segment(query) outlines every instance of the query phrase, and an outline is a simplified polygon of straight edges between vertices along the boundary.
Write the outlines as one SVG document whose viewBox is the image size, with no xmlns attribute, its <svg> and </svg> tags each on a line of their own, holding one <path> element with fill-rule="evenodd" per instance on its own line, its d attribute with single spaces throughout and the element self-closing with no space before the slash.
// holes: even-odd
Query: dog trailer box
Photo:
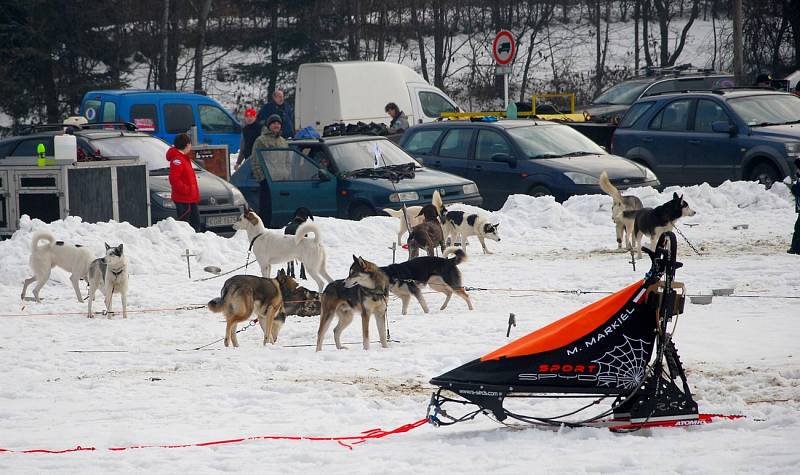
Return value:
<svg viewBox="0 0 800 475">
<path fill-rule="evenodd" d="M 150 207 L 149 178 L 146 165 L 136 157 L 121 157 L 108 160 L 80 162 L 49 159 L 46 166 L 38 166 L 36 157 L 8 157 L 0 162 L 0 235 L 8 236 L 18 229 L 21 216 L 26 215 L 49 223 L 70 216 L 79 216 L 86 222 L 99 222 L 113 220 L 120 222 L 128 222 L 134 226 L 145 227 L 150 225 Z"/>
<path fill-rule="evenodd" d="M 437 120 L 442 112 L 460 112 L 459 108 L 454 101 L 439 89 L 429 84 L 417 73 L 405 65 L 379 61 L 346 61 L 333 63 L 310 63 L 301 65 L 298 70 L 295 104 L 295 125 L 298 129 L 311 125 L 321 134 L 326 125 L 337 123 L 375 122 L 388 125 L 391 119 L 385 111 L 386 104 L 393 101 L 406 114 L 410 125 Z"/>
<path fill-rule="evenodd" d="M 190 154 L 190 158 L 196 161 L 202 165 L 204 169 L 225 180 L 230 181 L 230 159 L 227 145 L 197 145 L 192 147 Z"/>
</svg>

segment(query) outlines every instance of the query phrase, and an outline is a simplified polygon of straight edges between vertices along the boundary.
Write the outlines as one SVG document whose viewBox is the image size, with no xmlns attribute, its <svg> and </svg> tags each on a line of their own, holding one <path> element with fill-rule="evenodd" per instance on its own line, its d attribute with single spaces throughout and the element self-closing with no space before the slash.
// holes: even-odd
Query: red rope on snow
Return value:
<svg viewBox="0 0 800 475">
<path fill-rule="evenodd" d="M 158 448 L 172 449 L 177 448 L 204 447 L 234 444 L 252 441 L 267 440 L 310 441 L 333 441 L 351 450 L 353 445 L 364 443 L 370 439 L 378 439 L 397 434 L 408 432 L 419 427 L 427 422 L 427 417 L 417 421 L 403 425 L 388 431 L 378 428 L 362 431 L 361 435 L 347 436 L 279 436 L 273 435 L 244 437 L 240 438 L 184 444 L 142 445 L 136 445 L 99 449 L 95 447 L 83 447 L 79 445 L 74 448 L 61 450 L 39 449 L 16 450 L 14 449 L 0 448 L 0 453 L 10 453 L 33 454 L 41 453 L 48 454 L 61 454 L 88 451 L 104 450 L 117 452 L 137 449 Z"/>
</svg>

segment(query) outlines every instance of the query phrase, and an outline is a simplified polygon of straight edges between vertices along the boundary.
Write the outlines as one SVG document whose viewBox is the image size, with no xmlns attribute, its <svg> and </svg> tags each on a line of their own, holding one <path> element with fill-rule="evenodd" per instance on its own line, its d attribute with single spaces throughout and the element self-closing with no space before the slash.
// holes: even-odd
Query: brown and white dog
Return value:
<svg viewBox="0 0 800 475">
<path fill-rule="evenodd" d="M 327 272 L 326 267 L 326 253 L 321 241 L 320 231 L 312 221 L 307 221 L 298 227 L 295 235 L 287 235 L 266 229 L 258 215 L 250 209 L 246 209 L 239 220 L 232 227 L 237 230 L 245 229 L 250 243 L 250 248 L 256 256 L 263 277 L 271 277 L 271 265 L 286 262 L 295 258 L 301 261 L 310 276 L 317 284 L 320 291 L 325 287 L 325 281 L 329 282 L 333 280 Z M 314 238 L 305 238 L 306 234 L 313 234 Z"/>
<path fill-rule="evenodd" d="M 369 326 L 370 314 L 375 317 L 381 344 L 384 348 L 388 347 L 386 331 L 386 311 L 388 302 L 389 280 L 385 273 L 375 264 L 354 255 L 348 278 L 343 280 L 336 280 L 327 286 L 321 296 L 321 311 L 320 324 L 317 337 L 316 351 L 321 351 L 324 336 L 334 319 L 338 317 L 338 322 L 334 329 L 334 338 L 337 349 L 344 349 L 341 340 L 341 333 L 351 323 L 355 313 L 360 313 L 362 325 L 362 344 L 364 350 L 368 350 L 370 345 L 369 338 Z"/>
<path fill-rule="evenodd" d="M 236 327 L 238 323 L 246 322 L 255 311 L 258 321 L 264 333 L 263 344 L 274 343 L 277 337 L 277 332 L 273 331 L 275 318 L 282 305 L 282 295 L 278 281 L 274 279 L 245 275 L 238 275 L 230 278 L 223 285 L 220 297 L 208 301 L 208 307 L 212 312 L 224 314 L 226 319 L 226 330 L 224 343 L 227 348 L 232 343 L 235 348 L 239 346 L 236 334 Z"/>
<path fill-rule="evenodd" d="M 402 236 L 408 229 L 407 222 L 412 228 L 415 226 L 424 222 L 425 218 L 421 213 L 423 206 L 418 205 L 406 207 L 405 214 L 402 209 L 396 210 L 388 208 L 384 208 L 384 212 L 391 216 L 399 219 L 400 225 L 397 235 L 397 243 L 399 246 L 402 242 Z M 432 205 L 436 207 L 437 211 L 437 215 L 440 214 L 443 208 L 443 204 L 440 193 L 437 190 L 433 192 L 432 199 Z"/>
<path fill-rule="evenodd" d="M 428 256 L 434 256 L 435 248 L 438 246 L 443 253 L 445 249 L 443 228 L 439 220 L 439 210 L 433 205 L 424 205 L 418 214 L 424 217 L 424 221 L 420 224 L 414 226 L 409 234 L 408 243 L 409 259 L 418 257 L 420 249 L 425 249 Z"/>
<path fill-rule="evenodd" d="M 292 315 L 304 317 L 320 315 L 320 304 L 319 293 L 305 288 L 299 285 L 295 279 L 287 274 L 285 270 L 281 269 L 278 273 L 276 279 L 279 285 L 283 299 L 283 307 L 276 317 L 272 329 L 272 334 L 275 341 L 282 327 L 285 323 L 287 315 Z"/>
</svg>

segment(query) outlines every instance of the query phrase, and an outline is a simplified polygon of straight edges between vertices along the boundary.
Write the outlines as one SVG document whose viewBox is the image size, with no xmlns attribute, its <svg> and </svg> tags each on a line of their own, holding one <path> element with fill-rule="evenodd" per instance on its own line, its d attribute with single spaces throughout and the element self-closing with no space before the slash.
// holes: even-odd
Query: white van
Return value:
<svg viewBox="0 0 800 475">
<path fill-rule="evenodd" d="M 459 107 L 441 90 L 428 84 L 421 76 L 407 66 L 390 62 L 348 61 L 347 62 L 303 64 L 299 67 L 295 103 L 295 127 L 299 129 L 311 125 L 320 132 L 327 125 L 340 122 L 353 123 L 360 121 L 389 124 L 391 120 L 384 110 L 386 103 L 393 102 L 407 115 L 410 125 L 433 121 L 443 112 L 459 112 Z"/>
</svg>

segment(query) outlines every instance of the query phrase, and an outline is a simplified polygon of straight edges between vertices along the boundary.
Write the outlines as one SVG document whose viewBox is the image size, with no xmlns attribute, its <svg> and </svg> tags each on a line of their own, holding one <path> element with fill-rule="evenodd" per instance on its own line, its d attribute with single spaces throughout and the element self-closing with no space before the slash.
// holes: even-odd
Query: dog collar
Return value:
<svg viewBox="0 0 800 475">
<path fill-rule="evenodd" d="M 116 275 L 114 276 L 119 276 L 123 271 L 124 273 L 125 268 L 124 267 L 118 271 L 110 270 L 112 274 Z"/>
<path fill-rule="evenodd" d="M 251 251 L 255 242 L 258 238 L 264 234 L 265 233 L 260 233 L 254 237 L 250 242 L 250 244 L 248 250 L 249 251 Z"/>
</svg>

